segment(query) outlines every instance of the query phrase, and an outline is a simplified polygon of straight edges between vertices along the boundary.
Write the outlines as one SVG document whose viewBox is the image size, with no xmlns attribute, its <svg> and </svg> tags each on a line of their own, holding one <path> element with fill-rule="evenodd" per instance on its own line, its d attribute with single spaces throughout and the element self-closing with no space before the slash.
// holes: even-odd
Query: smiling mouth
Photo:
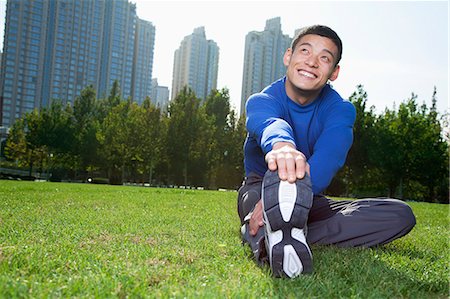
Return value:
<svg viewBox="0 0 450 299">
<path fill-rule="evenodd" d="M 315 74 L 308 72 L 304 70 L 299 70 L 298 73 L 303 76 L 308 78 L 313 79 L 317 78 L 317 76 Z"/>
</svg>

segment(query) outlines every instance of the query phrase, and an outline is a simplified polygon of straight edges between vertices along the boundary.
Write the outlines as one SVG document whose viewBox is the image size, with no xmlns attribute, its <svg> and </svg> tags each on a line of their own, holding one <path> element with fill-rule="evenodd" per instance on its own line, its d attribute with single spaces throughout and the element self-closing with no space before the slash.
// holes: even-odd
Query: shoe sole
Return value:
<svg viewBox="0 0 450 299">
<path fill-rule="evenodd" d="M 262 190 L 263 208 L 263 213 L 265 222 L 266 244 L 268 252 L 270 265 L 274 276 L 279 277 L 295 277 L 303 273 L 311 273 L 313 269 L 312 259 L 312 255 L 304 234 L 309 212 L 313 201 L 313 195 L 309 176 L 292 184 L 286 181 L 280 181 L 277 172 L 268 171 L 264 177 Z"/>
</svg>

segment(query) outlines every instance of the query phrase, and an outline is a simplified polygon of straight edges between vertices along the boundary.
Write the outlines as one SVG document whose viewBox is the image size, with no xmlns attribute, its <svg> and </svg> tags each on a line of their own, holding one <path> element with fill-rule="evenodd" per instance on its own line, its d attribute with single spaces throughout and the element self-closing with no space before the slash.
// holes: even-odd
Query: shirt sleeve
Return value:
<svg viewBox="0 0 450 299">
<path fill-rule="evenodd" d="M 285 110 L 282 104 L 275 98 L 267 94 L 261 93 L 253 95 L 249 98 L 246 104 L 246 113 L 247 117 L 246 121 L 246 125 L 249 136 L 254 138 L 258 143 L 265 154 L 272 150 L 273 145 L 278 142 L 291 142 L 295 147 L 295 141 L 293 131 L 291 127 L 283 118 Z"/>
<path fill-rule="evenodd" d="M 353 127 L 356 116 L 356 111 L 353 105 L 349 102 L 344 102 L 337 107 L 332 107 L 324 120 L 322 133 L 315 144 L 313 153 L 309 160 L 312 183 L 313 193 L 317 194 L 323 191 L 330 184 L 332 179 L 339 169 L 344 165 L 348 151 L 351 147 L 353 140 Z"/>
</svg>

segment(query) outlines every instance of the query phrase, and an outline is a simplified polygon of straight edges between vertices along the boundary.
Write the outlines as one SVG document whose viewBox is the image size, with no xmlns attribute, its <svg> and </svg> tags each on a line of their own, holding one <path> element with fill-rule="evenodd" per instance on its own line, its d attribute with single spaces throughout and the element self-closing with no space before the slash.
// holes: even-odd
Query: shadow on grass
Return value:
<svg viewBox="0 0 450 299">
<path fill-rule="evenodd" d="M 430 257 L 425 256 L 423 252 L 393 247 L 381 247 L 374 249 L 343 249 L 330 246 L 312 246 L 314 257 L 314 274 L 301 276 L 294 279 L 287 279 L 271 278 L 272 289 L 266 295 L 283 298 L 296 298 L 300 297 L 311 298 L 397 298 L 442 298 L 448 294 L 445 270 L 441 276 L 429 277 L 421 271 L 434 271 L 429 263 Z M 415 259 L 426 260 L 427 267 L 420 269 L 422 262 L 416 263 Z M 269 268 L 265 267 L 261 270 L 266 276 L 271 276 Z M 397 264 L 390 259 L 396 259 Z"/>
</svg>

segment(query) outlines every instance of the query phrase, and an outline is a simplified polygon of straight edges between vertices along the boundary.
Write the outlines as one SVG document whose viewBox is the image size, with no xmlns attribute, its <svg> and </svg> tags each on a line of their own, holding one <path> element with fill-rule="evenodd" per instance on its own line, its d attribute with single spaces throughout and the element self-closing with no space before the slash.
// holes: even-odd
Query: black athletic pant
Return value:
<svg viewBox="0 0 450 299">
<path fill-rule="evenodd" d="M 329 199 L 322 195 L 314 196 L 313 204 L 309 214 L 307 230 L 307 240 L 309 244 L 320 244 L 325 245 L 332 244 L 343 247 L 354 247 L 358 246 L 369 247 L 388 243 L 407 234 L 416 225 L 415 217 L 410 207 L 402 201 L 394 199 L 363 199 L 352 201 L 336 201 Z M 238 193 L 238 214 L 243 225 L 244 219 L 252 210 L 261 197 L 262 177 L 252 172 L 245 180 Z"/>
</svg>

